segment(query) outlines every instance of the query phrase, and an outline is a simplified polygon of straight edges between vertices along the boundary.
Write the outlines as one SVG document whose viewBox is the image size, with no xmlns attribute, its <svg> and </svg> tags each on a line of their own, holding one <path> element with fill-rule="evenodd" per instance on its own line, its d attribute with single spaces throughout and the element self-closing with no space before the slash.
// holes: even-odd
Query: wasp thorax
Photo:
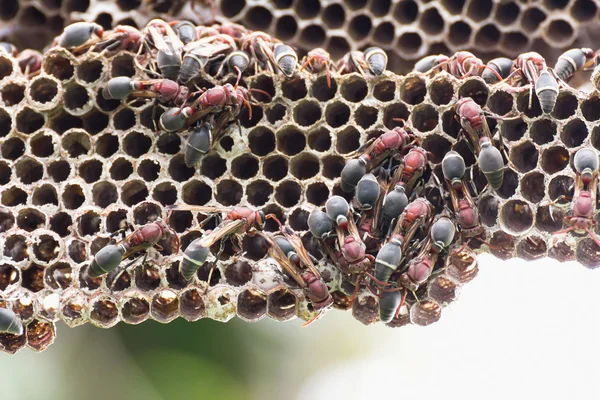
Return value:
<svg viewBox="0 0 600 400">
<path fill-rule="evenodd" d="M 318 209 L 314 209 L 308 216 L 307 222 L 309 229 L 313 235 L 318 238 L 323 238 L 329 234 L 333 228 L 333 222 L 326 213 Z"/>
</svg>

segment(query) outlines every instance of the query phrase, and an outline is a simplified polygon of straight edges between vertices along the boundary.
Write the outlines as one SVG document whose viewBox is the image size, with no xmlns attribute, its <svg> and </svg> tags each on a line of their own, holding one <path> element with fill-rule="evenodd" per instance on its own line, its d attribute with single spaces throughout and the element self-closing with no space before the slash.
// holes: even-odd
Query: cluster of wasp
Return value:
<svg viewBox="0 0 600 400">
<path fill-rule="evenodd" d="M 465 161 L 459 153 L 450 150 L 442 160 L 442 176 L 438 176 L 430 169 L 430 153 L 421 147 L 418 136 L 407 121 L 401 125 L 368 142 L 350 156 L 341 173 L 341 187 L 349 196 L 333 196 L 327 200 L 324 209 L 314 208 L 305 221 L 320 251 L 308 251 L 299 235 L 272 214 L 246 207 L 228 208 L 204 206 L 172 205 L 169 209 L 198 211 L 207 215 L 202 225 L 215 218 L 215 227 L 190 243 L 182 252 L 180 274 L 189 282 L 204 265 L 213 249 L 218 260 L 227 239 L 239 248 L 244 235 L 258 235 L 281 270 L 304 291 L 316 318 L 335 303 L 352 304 L 364 288 L 379 298 L 379 318 L 387 324 L 398 316 L 405 302 L 418 302 L 424 286 L 436 269 L 443 267 L 457 280 L 464 284 L 478 273 L 471 244 L 487 245 L 476 202 L 479 192 L 468 177 Z M 379 48 L 350 52 L 335 64 L 323 49 L 313 49 L 301 62 L 293 49 L 262 32 L 253 32 L 237 24 L 196 26 L 186 21 L 169 22 L 154 20 L 141 30 L 128 26 L 118 26 L 106 33 L 98 24 L 81 22 L 69 25 L 53 44 L 79 55 L 84 53 L 113 54 L 126 50 L 135 53 L 134 61 L 143 80 L 124 76 L 110 79 L 102 91 L 103 98 L 126 101 L 139 98 L 154 99 L 168 108 L 157 121 L 155 128 L 158 132 L 180 132 L 186 139 L 183 149 L 186 165 L 194 167 L 237 122 L 244 107 L 251 113 L 251 90 L 243 86 L 244 78 L 260 73 L 282 74 L 289 80 L 300 74 L 325 73 L 330 86 L 332 76 L 354 73 L 378 76 L 386 71 L 387 55 Z M 439 55 L 426 57 L 415 65 L 415 71 L 432 76 L 443 71 L 458 78 L 478 75 L 490 84 L 511 86 L 515 91 L 530 90 L 530 105 L 534 91 L 545 114 L 553 111 L 559 88 L 578 70 L 596 63 L 595 53 L 589 49 L 573 49 L 562 55 L 554 68 L 549 68 L 538 53 L 526 53 L 513 60 L 501 58 L 484 63 L 469 52 L 460 52 L 450 57 Z M 108 285 L 117 285 L 124 271 L 134 266 L 143 267 L 150 248 L 170 246 L 175 254 L 180 251 L 179 239 L 166 218 L 138 227 L 127 226 L 114 233 L 113 240 L 97 252 L 83 274 L 85 280 L 107 276 Z M 483 191 L 494 191 L 502 187 L 506 158 L 501 138 L 492 135 L 483 110 L 472 98 L 463 97 L 454 106 L 468 144 L 477 162 L 475 167 L 486 177 L 489 186 Z M 598 174 L 598 156 L 595 150 L 586 148 L 575 153 L 574 164 L 577 174 L 568 230 L 588 233 L 600 247 L 600 242 L 592 232 Z M 322 262 L 336 266 L 350 290 L 343 301 L 331 293 L 321 269 Z M 24 329 L 12 311 L 0 308 L 0 331 L 19 334 Z M 22 53 L 21 66 L 27 75 L 35 75 L 41 65 L 41 57 Z M 442 207 L 426 196 L 426 187 L 432 180 L 442 194 Z M 269 218 L 278 223 L 280 233 L 274 234 L 262 229 Z M 196 86 L 206 76 L 218 84 L 209 89 Z M 3 51 L 16 53 L 9 45 L 3 45 Z M 505 120 L 514 116 L 492 116 Z"/>
</svg>

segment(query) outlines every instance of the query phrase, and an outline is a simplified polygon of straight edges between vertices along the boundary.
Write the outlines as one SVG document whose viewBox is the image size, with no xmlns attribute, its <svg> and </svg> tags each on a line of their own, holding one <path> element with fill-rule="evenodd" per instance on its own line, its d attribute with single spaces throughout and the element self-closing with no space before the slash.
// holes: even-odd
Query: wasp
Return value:
<svg viewBox="0 0 600 400">
<path fill-rule="evenodd" d="M 407 193 L 412 194 L 416 184 L 427 168 L 428 164 L 428 159 L 429 153 L 422 148 L 414 145 L 402 159 L 400 164 L 394 173 L 389 187 L 395 187 L 401 183 Z"/>
<path fill-rule="evenodd" d="M 455 105 L 455 111 L 458 119 L 462 127 L 467 133 L 476 154 L 478 154 L 481 150 L 479 143 L 480 138 L 484 136 L 489 138 L 491 141 L 493 138 L 488 123 L 480 106 L 471 97 L 463 97 L 458 100 Z"/>
<path fill-rule="evenodd" d="M 7 308 L 0 308 L 0 333 L 7 333 L 20 336 L 24 333 L 24 328 L 22 323 L 15 313 L 11 310 Z"/>
<path fill-rule="evenodd" d="M 362 76 L 366 76 L 365 70 L 370 71 L 375 76 L 380 76 L 385 71 L 388 60 L 387 54 L 381 49 L 377 47 L 372 47 L 367 49 L 363 52 L 359 51 L 352 51 L 346 54 L 337 64 L 338 74 L 348 74 L 356 72 L 360 73 Z"/>
<path fill-rule="evenodd" d="M 241 234 L 245 233 L 253 235 L 264 227 L 265 221 L 265 215 L 263 211 L 259 211 L 246 207 L 229 208 L 221 207 L 183 205 L 169 207 L 170 210 L 184 210 L 215 214 L 222 213 L 227 214 L 222 222 L 209 234 L 192 242 L 194 246 L 189 245 L 185 252 L 180 268 L 183 276 L 186 280 L 190 280 L 197 271 L 204 263 L 208 255 L 209 248 L 218 241 L 227 237 L 235 237 L 239 244 Z M 216 257 L 219 257 L 224 248 L 224 241 L 222 241 L 220 250 Z M 210 275 L 208 281 L 210 283 Z"/>
<path fill-rule="evenodd" d="M 471 76 L 479 76 L 481 71 L 485 69 L 489 70 L 499 80 L 503 79 L 500 74 L 493 69 L 484 64 L 483 61 L 468 51 L 460 51 L 447 59 L 442 61 L 440 58 L 436 59 L 430 59 L 430 61 L 432 68 L 424 73 L 429 74 L 434 72 L 437 70 L 444 70 L 453 76 L 462 79 Z M 419 68 L 422 68 L 427 64 L 424 62 Z"/>
<path fill-rule="evenodd" d="M 255 72 L 265 70 L 272 74 L 275 72 L 274 68 L 277 64 L 275 60 L 274 52 L 275 42 L 271 36 L 263 32 L 255 31 L 244 35 L 241 39 L 241 49 L 250 55 L 255 64 Z"/>
<path fill-rule="evenodd" d="M 101 41 L 94 45 L 95 50 L 100 50 L 103 52 L 108 52 L 109 56 L 115 54 L 119 51 L 129 51 L 136 52 L 141 48 L 143 39 L 143 34 L 135 28 L 127 25 L 118 25 L 111 31 L 106 33 L 103 37 Z"/>
<path fill-rule="evenodd" d="M 206 38 L 202 38 L 198 40 L 187 44 L 184 48 L 186 52 L 183 57 L 183 61 L 177 78 L 178 82 L 186 84 L 196 77 L 209 63 L 218 58 L 226 58 L 228 54 L 235 50 L 236 45 L 232 38 L 226 35 L 219 34 L 218 36 L 211 36 Z"/>
<path fill-rule="evenodd" d="M 35 76 L 40 73 L 42 66 L 43 59 L 43 55 L 39 52 L 31 49 L 26 49 L 19 53 L 16 58 L 19 65 L 21 71 L 26 77 L 31 78 Z"/>
<path fill-rule="evenodd" d="M 100 24 L 84 22 L 76 22 L 64 28 L 62 35 L 57 39 L 56 43 L 60 46 L 74 52 L 78 52 L 87 48 L 92 44 L 96 42 L 103 37 L 104 30 Z"/>
<path fill-rule="evenodd" d="M 500 57 L 490 60 L 487 64 L 487 68 L 483 70 L 481 76 L 484 81 L 489 84 L 496 83 L 508 78 L 514 70 L 514 60 L 504 57 Z M 501 79 L 498 78 L 498 74 L 499 75 Z"/>
<path fill-rule="evenodd" d="M 423 58 L 416 62 L 413 69 L 413 72 L 425 73 L 430 71 L 445 63 L 449 61 L 449 57 L 443 54 L 437 55 L 430 55 Z"/>
<path fill-rule="evenodd" d="M 328 52 L 321 48 L 317 48 L 308 52 L 306 56 L 303 60 L 303 63 L 299 71 L 306 69 L 310 72 L 315 73 L 319 73 L 325 71 L 326 75 L 328 88 L 331 88 L 331 71 L 335 71 L 335 66 Z"/>
<path fill-rule="evenodd" d="M 570 79 L 575 72 L 592 62 L 596 55 L 592 49 L 588 48 L 575 48 L 567 51 L 560 56 L 559 57 L 553 71 L 559 79 L 565 82 Z"/>
</svg>

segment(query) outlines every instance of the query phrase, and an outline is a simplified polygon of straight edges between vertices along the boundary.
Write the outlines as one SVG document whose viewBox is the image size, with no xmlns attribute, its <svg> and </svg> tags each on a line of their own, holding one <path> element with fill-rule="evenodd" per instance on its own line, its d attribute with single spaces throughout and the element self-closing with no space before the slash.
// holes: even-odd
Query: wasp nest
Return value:
<svg viewBox="0 0 600 400">
<path fill-rule="evenodd" d="M 600 149 L 598 94 L 583 97 L 569 87 L 561 88 L 552 115 L 543 114 L 536 96 L 528 107 L 529 93 L 504 86 L 489 86 L 480 78 L 457 79 L 443 71 L 432 77 L 414 73 L 403 77 L 387 72 L 378 77 L 351 74 L 333 78 L 329 87 L 326 74 L 301 73 L 290 79 L 282 75 L 258 74 L 245 79 L 248 87 L 269 94 L 255 97 L 262 102 L 240 112 L 240 130 L 234 125 L 196 169 L 186 166 L 179 133 L 156 133 L 164 106 L 140 98 L 130 101 L 106 100 L 102 92 L 111 76 L 146 77 L 135 65 L 133 53 L 122 51 L 113 56 L 91 52 L 77 56 L 58 46 L 45 53 L 40 74 L 28 80 L 14 58 L 3 52 L 0 57 L 0 240 L 3 255 L 0 267 L 0 291 L 26 327 L 23 335 L 0 333 L 0 346 L 9 353 L 26 346 L 41 351 L 53 342 L 57 319 L 72 327 L 88 322 L 107 329 L 121 321 L 135 325 L 150 318 L 166 324 L 179 316 L 191 321 L 206 317 L 225 322 L 235 316 L 254 322 L 266 316 L 278 320 L 314 317 L 304 292 L 282 274 L 259 236 L 244 236 L 241 255 L 236 253 L 228 241 L 218 259 L 210 258 L 188 283 L 178 269 L 182 256 L 167 245 L 148 250 L 149 256 L 141 267 L 126 270 L 121 274 L 93 278 L 85 273 L 97 252 L 108 244 L 112 235 L 130 223 L 139 226 L 161 218 L 179 235 L 183 251 L 200 233 L 205 214 L 183 210 L 167 211 L 169 205 L 246 206 L 272 214 L 302 236 L 307 249 L 319 256 L 307 226 L 309 212 L 337 194 L 352 200 L 354 194 L 340 190 L 340 175 L 348 156 L 369 140 L 407 121 L 425 150 L 431 152 L 429 168 L 442 179 L 440 162 L 451 148 L 460 154 L 469 168 L 476 162 L 456 121 L 455 104 L 460 97 L 469 97 L 495 115 L 517 115 L 501 121 L 487 120 L 493 132 L 499 132 L 508 150 L 509 166 L 505 167 L 503 184 L 497 191 L 485 190 L 485 177 L 473 167 L 473 181 L 479 193 L 477 203 L 490 251 L 501 258 L 520 257 L 530 260 L 548 256 L 563 260 L 576 259 L 587 266 L 598 266 L 600 251 L 592 239 L 552 234 L 564 227 L 570 192 L 576 175 L 570 161 L 577 150 L 588 145 Z M 389 326 L 427 325 L 440 319 L 442 307 L 456 299 L 460 287 L 478 273 L 474 253 L 456 244 L 445 259 L 440 258 L 430 279 L 405 304 Z M 318 266 L 338 309 L 351 309 L 355 318 L 368 325 L 379 320 L 378 298 L 365 290 L 351 303 L 353 289 L 337 268 L 322 260 Z M 423 192 L 439 213 L 444 211 L 444 200 L 432 177 Z M 275 232 L 280 228 L 270 219 L 264 230 Z M 208 77 L 198 85 L 209 87 L 215 85 Z M 489 250 L 486 243 L 478 251 Z"/>
</svg>

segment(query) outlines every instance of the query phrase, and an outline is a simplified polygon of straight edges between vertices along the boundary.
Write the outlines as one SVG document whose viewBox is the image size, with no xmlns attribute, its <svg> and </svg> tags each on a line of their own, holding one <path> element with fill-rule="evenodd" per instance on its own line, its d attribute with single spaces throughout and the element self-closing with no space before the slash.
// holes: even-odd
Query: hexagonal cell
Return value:
<svg viewBox="0 0 600 400">
<path fill-rule="evenodd" d="M 468 282 L 475 278 L 479 270 L 476 255 L 470 248 L 460 246 L 458 249 L 454 248 L 449 253 L 446 262 L 446 274 L 460 283 L 463 284 Z"/>
<path fill-rule="evenodd" d="M 554 146 L 544 150 L 542 154 L 541 162 L 541 166 L 544 171 L 549 174 L 553 174 L 558 172 L 564 169 L 568 165 L 569 161 L 569 154 L 568 150 L 563 147 L 559 146 Z"/>
<path fill-rule="evenodd" d="M 149 193 L 147 188 L 144 182 L 139 180 L 134 180 L 126 183 L 122 186 L 121 191 L 121 199 L 124 204 L 131 207 L 147 199 Z"/>
<path fill-rule="evenodd" d="M 308 137 L 308 146 L 312 149 L 319 152 L 323 152 L 329 150 L 331 147 L 331 135 L 328 129 L 323 127 L 319 127 L 309 132 Z"/>
<path fill-rule="evenodd" d="M 458 296 L 459 286 L 453 281 L 447 277 L 443 275 L 438 275 L 429 283 L 428 288 L 428 295 L 435 301 L 442 305 L 451 303 L 456 300 Z"/>
<path fill-rule="evenodd" d="M 479 78 L 473 78 L 465 81 L 460 87 L 458 93 L 459 98 L 469 97 L 473 99 L 476 103 L 482 107 L 486 105 L 489 93 L 489 89 L 483 80 Z"/>
<path fill-rule="evenodd" d="M 258 173 L 259 167 L 259 162 L 257 158 L 249 154 L 244 154 L 234 159 L 233 160 L 231 166 L 231 172 L 234 177 L 241 179 L 249 179 L 253 177 Z"/>
<path fill-rule="evenodd" d="M 20 210 L 17 216 L 17 226 L 22 229 L 28 232 L 32 232 L 35 230 L 44 226 L 46 222 L 46 218 L 44 214 L 36 209 L 30 208 L 25 208 Z"/>
<path fill-rule="evenodd" d="M 85 115 L 82 119 L 83 128 L 91 135 L 95 135 L 101 132 L 108 127 L 109 123 L 109 116 L 102 112 L 101 112 L 94 108 Z"/>
<path fill-rule="evenodd" d="M 396 86 L 394 81 L 385 80 L 376 84 L 373 90 L 373 96 L 378 100 L 382 102 L 387 102 L 393 100 L 395 96 Z"/>
<path fill-rule="evenodd" d="M 458 47 L 465 45 L 470 39 L 472 33 L 472 29 L 470 25 L 465 22 L 461 21 L 457 21 L 450 26 L 448 39 L 451 46 Z"/>
<path fill-rule="evenodd" d="M 502 231 L 496 231 L 492 236 L 490 240 L 490 252 L 495 256 L 501 259 L 508 259 L 513 257 L 515 245 L 514 237 Z"/>
<path fill-rule="evenodd" d="M 349 122 L 351 112 L 349 107 L 344 103 L 337 101 L 328 104 L 325 110 L 325 117 L 327 124 L 333 128 L 337 128 L 342 126 Z"/>
<path fill-rule="evenodd" d="M 91 322 L 99 326 L 107 328 L 114 325 L 118 322 L 118 310 L 116 302 L 110 298 L 102 298 L 95 300 L 91 307 L 90 318 Z"/>
<path fill-rule="evenodd" d="M 506 232 L 509 232 L 516 235 L 521 234 L 529 230 L 533 225 L 534 220 L 533 211 L 530 205 L 526 202 L 519 200 L 510 200 L 503 205 L 500 211 L 500 216 L 499 220 L 500 224 Z"/>
<path fill-rule="evenodd" d="M 359 294 L 352 306 L 352 314 L 354 318 L 365 325 L 370 325 L 378 321 L 379 317 L 379 305 L 377 300 L 374 296 L 365 294 Z"/>
<path fill-rule="evenodd" d="M 49 157 L 53 155 L 55 151 L 55 144 L 51 135 L 41 133 L 36 135 L 30 139 L 30 145 L 33 155 L 39 158 Z"/>
<path fill-rule="evenodd" d="M 132 132 L 124 137 L 123 142 L 123 149 L 126 153 L 132 157 L 137 158 L 146 153 L 150 150 L 152 144 L 152 140 L 147 136 L 142 133 L 138 132 Z"/>
<path fill-rule="evenodd" d="M 59 244 L 58 237 L 56 238 L 49 234 L 44 234 L 36 237 L 33 241 L 33 253 L 38 261 L 48 263 L 57 258 L 62 256 L 62 248 Z"/>
<path fill-rule="evenodd" d="M 64 81 L 69 80 L 74 74 L 74 69 L 69 59 L 57 53 L 53 53 L 55 54 L 46 55 L 42 66 L 43 70 L 48 74 L 53 76 L 59 80 Z"/>
<path fill-rule="evenodd" d="M 330 79 L 329 84 L 326 76 L 319 76 L 313 83 L 311 88 L 312 96 L 321 102 L 326 102 L 334 98 L 337 92 L 337 83 L 334 79 Z"/>
<path fill-rule="evenodd" d="M 523 28 L 526 32 L 532 32 L 538 29 L 540 24 L 546 19 L 546 15 L 543 10 L 535 7 L 532 7 L 525 10 L 521 18 L 521 24 Z"/>
<path fill-rule="evenodd" d="M 525 141 L 511 148 L 510 153 L 510 158 L 511 162 L 515 165 L 519 172 L 527 172 L 532 170 L 537 166 L 538 156 L 538 151 L 534 144 L 529 141 Z"/>
<path fill-rule="evenodd" d="M 560 210 L 556 207 L 551 207 L 547 205 L 539 207 L 536 212 L 536 228 L 546 232 L 553 233 L 561 229 L 563 225 L 563 219 L 564 217 Z"/>
<path fill-rule="evenodd" d="M 41 77 L 31 82 L 29 89 L 29 94 L 32 100 L 43 105 L 49 103 L 53 102 L 57 95 L 59 91 L 59 87 L 58 83 L 54 80 L 49 78 Z"/>
<path fill-rule="evenodd" d="M 62 146 L 64 150 L 68 153 L 69 157 L 73 158 L 77 158 L 81 155 L 85 155 L 89 153 L 92 146 L 91 141 L 89 135 L 84 131 L 72 131 L 66 134 L 62 139 Z"/>
<path fill-rule="evenodd" d="M 443 78 L 437 79 L 432 82 L 429 87 L 429 94 L 432 102 L 437 105 L 444 105 L 450 103 L 454 95 L 454 88 L 451 82 Z"/>
<path fill-rule="evenodd" d="M 347 79 L 343 80 L 340 88 L 340 92 L 343 98 L 351 102 L 358 103 L 365 99 L 367 95 L 368 91 L 368 87 L 367 83 L 363 77 L 357 76 L 352 76 Z"/>
<path fill-rule="evenodd" d="M 244 19 L 245 25 L 254 30 L 267 30 L 271 24 L 273 17 L 272 13 L 266 8 L 261 6 L 255 6 L 248 9 Z"/>
<path fill-rule="evenodd" d="M 404 126 L 402 121 L 406 121 L 409 118 L 410 114 L 407 107 L 404 103 L 396 103 L 388 106 L 384 109 L 383 122 L 386 128 L 391 129 L 400 126 Z"/>
<path fill-rule="evenodd" d="M 284 207 L 291 207 L 297 204 L 300 200 L 302 192 L 302 189 L 300 185 L 293 181 L 289 180 L 281 183 L 275 188 L 275 198 L 278 203 Z"/>
<path fill-rule="evenodd" d="M 426 84 L 424 80 L 417 76 L 410 76 L 405 79 L 402 83 L 400 87 L 400 96 L 401 100 L 409 104 L 414 105 L 422 103 L 427 93 L 427 89 Z"/>
<path fill-rule="evenodd" d="M 73 112 L 77 112 L 79 110 L 83 110 L 88 103 L 90 99 L 89 95 L 86 88 L 77 84 L 73 84 L 75 85 L 68 86 L 64 88 L 63 100 L 65 108 Z"/>
<path fill-rule="evenodd" d="M 206 307 L 203 299 L 201 295 L 199 290 L 195 288 L 192 288 L 185 291 L 180 295 L 179 302 L 179 311 L 182 317 L 189 321 L 195 321 L 206 316 Z"/>
<path fill-rule="evenodd" d="M 428 300 L 422 300 L 411 307 L 410 312 L 410 318 L 412 323 L 416 325 L 422 326 L 426 326 L 436 322 L 440 319 L 441 315 L 441 308 L 439 304 L 432 300 L 426 299 Z"/>
<path fill-rule="evenodd" d="M 26 288 L 33 292 L 37 292 L 44 289 L 44 269 L 36 264 L 31 264 L 28 269 L 22 270 L 22 287 Z"/>
<path fill-rule="evenodd" d="M 211 262 L 205 262 L 202 267 L 198 270 L 197 274 L 198 280 L 205 282 L 209 282 L 209 286 L 213 286 L 217 285 L 220 281 L 221 277 L 221 272 L 219 268 L 215 264 Z M 210 276 L 210 281 L 208 280 Z"/>
<path fill-rule="evenodd" d="M 16 163 L 14 168 L 17 176 L 20 181 L 24 184 L 28 185 L 35 182 L 39 181 L 43 176 L 43 165 L 37 161 L 32 158 L 26 157 L 21 159 Z"/>
<path fill-rule="evenodd" d="M 102 157 L 108 158 L 114 154 L 119 150 L 119 141 L 116 135 L 109 134 L 105 134 L 97 138 L 95 148 L 95 152 Z"/>
<path fill-rule="evenodd" d="M 558 119 L 565 119 L 575 114 L 578 105 L 578 101 L 577 97 L 572 94 L 568 92 L 563 91 L 557 96 L 556 103 L 552 112 L 552 116 Z"/>
<path fill-rule="evenodd" d="M 600 266 L 600 247 L 590 238 L 585 238 L 578 241 L 576 252 L 576 260 L 586 267 L 594 269 Z"/>
<path fill-rule="evenodd" d="M 28 324 L 26 328 L 27 346 L 33 350 L 40 352 L 44 350 L 53 343 L 56 335 L 55 330 L 55 326 L 53 322 L 48 322 L 40 320 L 34 320 Z"/>
<path fill-rule="evenodd" d="M 474 46 L 481 48 L 493 48 L 497 46 L 500 41 L 501 37 L 501 33 L 494 23 L 489 23 L 479 28 L 475 35 L 474 40 Z"/>
<path fill-rule="evenodd" d="M 405 53 L 409 55 L 413 54 L 418 53 L 423 43 L 423 40 L 420 35 L 416 32 L 404 32 L 399 36 L 395 47 L 399 53 Z"/>
<path fill-rule="evenodd" d="M 134 297 L 127 300 L 123 305 L 121 309 L 122 317 L 124 322 L 130 324 L 138 324 L 144 321 L 148 318 L 150 310 L 150 305 L 147 299 L 143 297 Z"/>
<path fill-rule="evenodd" d="M 297 305 L 297 299 L 295 295 L 287 289 L 283 288 L 284 289 L 279 289 L 269 294 L 267 300 L 267 315 L 271 318 L 280 321 L 284 321 L 289 320 L 295 317 Z"/>
<path fill-rule="evenodd" d="M 285 98 L 295 101 L 305 98 L 307 94 L 307 87 L 305 81 L 302 79 L 295 79 L 293 80 L 287 80 L 282 83 L 282 93 Z"/>
<path fill-rule="evenodd" d="M 124 131 L 129 129 L 133 127 L 136 123 L 136 118 L 135 113 L 132 109 L 128 108 L 124 108 L 115 113 L 113 117 L 113 124 L 115 129 Z"/>
<path fill-rule="evenodd" d="M 319 158 L 311 153 L 302 153 L 290 159 L 290 171 L 292 175 L 301 180 L 309 179 L 317 175 L 319 172 L 320 165 L 319 164 Z"/>
<path fill-rule="evenodd" d="M 88 160 L 80 164 L 79 169 L 79 174 L 83 179 L 87 183 L 93 183 L 99 180 L 103 170 L 103 164 L 101 161 L 94 159 Z"/>
<path fill-rule="evenodd" d="M 133 211 L 133 215 L 134 223 L 140 225 L 144 225 L 150 222 L 153 222 L 162 217 L 162 210 L 160 206 L 152 202 L 143 202 L 136 205 Z"/>
<path fill-rule="evenodd" d="M 21 102 L 24 98 L 25 87 L 16 83 L 10 83 L 0 89 L 0 96 L 5 106 L 9 107 L 16 105 Z"/>
<path fill-rule="evenodd" d="M 360 105 L 354 115 L 355 122 L 359 125 L 364 129 L 366 129 L 373 125 L 377 121 L 378 115 L 378 109 L 370 106 Z"/>
<path fill-rule="evenodd" d="M 573 197 L 574 185 L 574 180 L 571 176 L 560 175 L 555 177 L 551 180 L 548 188 L 549 192 L 549 196 L 551 200 L 555 201 L 559 204 L 568 204 L 570 199 Z"/>
<path fill-rule="evenodd" d="M 4 212 L 0 212 L 0 233 L 6 232 L 14 226 L 15 220 L 14 216 L 10 212 L 6 211 L 6 212 L 2 211 Z"/>
<path fill-rule="evenodd" d="M 25 236 L 17 234 L 14 234 L 7 237 L 4 246 L 4 256 L 11 259 L 15 262 L 24 261 L 28 256 L 28 242 Z"/>
<path fill-rule="evenodd" d="M 71 129 L 76 128 L 83 128 L 83 123 L 82 119 L 76 116 L 61 111 L 59 114 L 50 117 L 49 122 L 50 128 L 60 135 Z"/>
<path fill-rule="evenodd" d="M 1 196 L 1 201 L 3 205 L 11 207 L 17 205 L 26 203 L 28 198 L 27 193 L 23 190 L 17 187 L 13 186 L 4 190 Z"/>
<path fill-rule="evenodd" d="M 521 192 L 524 198 L 529 201 L 533 203 L 539 203 L 544 198 L 545 194 L 545 181 L 544 176 L 541 172 L 534 171 L 524 176 L 521 181 Z"/>
<path fill-rule="evenodd" d="M 437 127 L 438 123 L 438 113 L 435 108 L 427 104 L 416 106 L 413 110 L 411 117 L 412 124 L 414 128 L 421 132 L 428 132 L 433 130 Z"/>
<path fill-rule="evenodd" d="M 505 91 L 499 90 L 491 95 L 488 99 L 487 103 L 488 107 L 492 113 L 499 115 L 504 115 L 512 111 L 514 100 L 513 96 L 509 93 Z"/>
<path fill-rule="evenodd" d="M 576 147 L 580 146 L 588 136 L 588 130 L 585 123 L 579 119 L 574 119 L 564 126 L 560 134 L 561 141 L 569 148 Z"/>
<path fill-rule="evenodd" d="M 270 130 L 266 128 L 261 126 L 262 127 L 257 127 L 251 130 L 248 135 L 248 139 L 250 150 L 252 153 L 258 156 L 265 156 L 272 152 L 275 148 L 275 137 L 274 133 Z"/>
<path fill-rule="evenodd" d="M 101 78 L 104 71 L 104 63 L 100 60 L 86 60 L 77 66 L 76 72 L 79 79 L 84 82 L 89 83 L 95 82 Z"/>
<path fill-rule="evenodd" d="M 136 71 L 132 54 L 123 53 L 114 57 L 112 60 L 111 77 L 115 77 L 124 76 L 132 77 L 135 75 Z"/>
<path fill-rule="evenodd" d="M 517 256 L 526 260 L 535 260 L 544 257 L 546 253 L 547 249 L 546 243 L 544 239 L 540 237 L 536 236 L 530 236 L 520 242 L 517 246 Z"/>
<path fill-rule="evenodd" d="M 238 316 L 250 322 L 254 322 L 264 317 L 267 311 L 267 298 L 266 294 L 258 289 L 254 289 L 250 288 L 243 291 L 238 295 L 237 312 Z"/>
<path fill-rule="evenodd" d="M 298 29 L 298 25 L 294 17 L 290 15 L 284 15 L 278 19 L 276 23 L 275 28 L 276 37 L 283 41 L 291 40 L 296 34 Z"/>
<path fill-rule="evenodd" d="M 345 11 L 341 4 L 334 3 L 336 4 L 331 4 L 324 8 L 322 14 L 322 19 L 325 25 L 332 29 L 336 29 L 342 27 L 344 23 L 346 18 Z"/>
<path fill-rule="evenodd" d="M 557 128 L 556 123 L 549 119 L 543 119 L 535 121 L 531 126 L 530 131 L 530 137 L 536 144 L 541 145 L 548 143 L 554 140 L 557 133 Z"/>
<path fill-rule="evenodd" d="M 525 114 L 529 118 L 534 118 L 542 115 L 542 111 L 537 97 L 535 93 L 531 99 L 531 107 L 529 106 L 530 98 L 530 91 L 524 91 L 519 93 L 517 97 L 517 110 L 521 113 Z"/>
<path fill-rule="evenodd" d="M 7 162 L 0 161 L 0 185 L 5 185 L 10 181 L 12 172 L 11 168 Z"/>
<path fill-rule="evenodd" d="M 221 204 L 225 206 L 236 206 L 240 201 L 243 195 L 243 188 L 238 182 L 234 180 L 224 179 L 219 182 L 216 189 L 216 194 L 215 199 Z"/>
<path fill-rule="evenodd" d="M 25 146 L 24 142 L 20 139 L 16 137 L 12 137 L 3 142 L 0 148 L 0 153 L 4 159 L 15 160 L 25 153 Z"/>
<path fill-rule="evenodd" d="M 213 180 L 223 175 L 227 170 L 226 161 L 217 154 L 213 153 L 206 156 L 202 159 L 202 163 L 200 169 L 201 175 Z M 172 171 L 170 165 L 169 171 L 170 175 L 175 178 L 176 175 L 178 180 L 185 181 L 194 175 L 194 169 L 185 167 L 183 158 L 180 158 L 178 164 L 183 164 L 181 167 L 180 165 L 176 171 L 174 163 Z"/>
<path fill-rule="evenodd" d="M 5 110 L 4 109 L 0 109 L 0 137 L 3 137 L 7 135 L 11 132 L 13 126 L 13 122 L 11 117 L 9 113 Z M 4 155 L 4 150 L 3 153 Z"/>
<path fill-rule="evenodd" d="M 267 158 L 263 160 L 263 173 L 267 179 L 274 181 L 279 181 L 287 175 L 288 171 L 288 163 L 287 159 L 279 155 L 275 155 Z"/>
<path fill-rule="evenodd" d="M 47 285 L 54 289 L 66 289 L 70 287 L 73 281 L 73 275 L 71 266 L 65 262 L 58 262 L 45 270 L 45 281 Z"/>
<path fill-rule="evenodd" d="M 242 241 L 242 250 L 245 252 L 245 256 L 251 260 L 258 261 L 265 257 L 268 251 L 268 247 L 265 239 L 259 235 L 249 236 L 251 235 L 245 235 Z M 226 278 L 227 276 L 227 270 L 226 272 Z"/>
<path fill-rule="evenodd" d="M 446 153 L 450 151 L 451 147 L 451 143 L 445 138 L 441 136 L 437 135 L 430 135 L 425 138 L 422 145 L 425 150 L 432 153 L 432 157 L 430 157 L 430 161 L 434 163 L 440 163 L 444 157 Z"/>
<path fill-rule="evenodd" d="M 179 302 L 176 293 L 170 290 L 164 290 L 153 297 L 151 305 L 151 314 L 154 319 L 162 323 L 167 323 L 177 318 L 178 314 Z"/>
<path fill-rule="evenodd" d="M 551 43 L 559 44 L 563 44 L 567 45 L 573 41 L 574 29 L 568 21 L 560 19 L 558 19 L 550 22 L 547 26 L 546 32 L 547 36 Z"/>
<path fill-rule="evenodd" d="M 360 133 L 354 126 L 350 126 L 337 132 L 337 141 L 336 148 L 338 152 L 342 154 L 346 154 L 352 152 L 356 150 L 360 147 Z"/>
<path fill-rule="evenodd" d="M 301 152 L 305 148 L 306 144 L 306 138 L 303 132 L 293 127 L 285 127 L 277 132 L 277 149 L 288 155 L 295 155 Z M 349 109 L 348 111 L 348 119 L 349 117 Z"/>
<path fill-rule="evenodd" d="M 88 259 L 88 255 L 87 255 L 85 243 L 79 240 L 73 240 L 68 247 L 68 254 L 71 259 L 76 263 L 80 263 L 85 261 Z"/>
</svg>

